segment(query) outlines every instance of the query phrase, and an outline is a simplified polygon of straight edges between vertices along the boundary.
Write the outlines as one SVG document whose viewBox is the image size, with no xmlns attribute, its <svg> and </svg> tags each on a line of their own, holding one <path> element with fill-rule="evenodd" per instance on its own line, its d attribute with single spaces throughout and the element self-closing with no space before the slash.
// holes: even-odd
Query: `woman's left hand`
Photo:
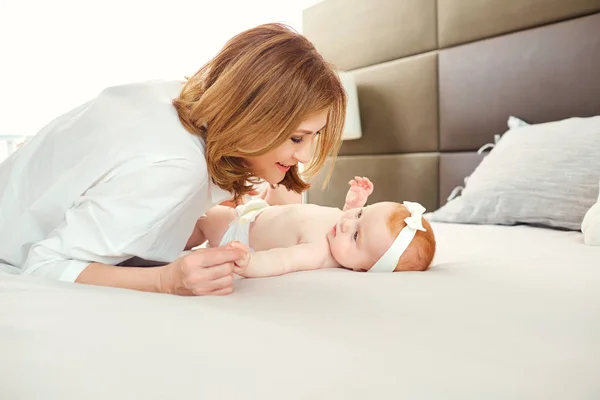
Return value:
<svg viewBox="0 0 600 400">
<path fill-rule="evenodd" d="M 231 246 L 225 246 L 216 248 L 200 249 L 192 252 L 163 267 L 159 267 L 158 292 L 187 296 L 210 295 L 226 295 L 233 292 L 233 274 L 235 263 L 246 256 L 245 250 Z"/>
</svg>

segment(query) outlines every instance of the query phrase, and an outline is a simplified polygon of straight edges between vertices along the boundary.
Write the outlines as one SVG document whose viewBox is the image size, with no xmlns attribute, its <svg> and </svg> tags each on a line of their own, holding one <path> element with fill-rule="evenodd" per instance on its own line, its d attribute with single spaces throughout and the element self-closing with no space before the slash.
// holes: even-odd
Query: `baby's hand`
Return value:
<svg viewBox="0 0 600 400">
<path fill-rule="evenodd" d="M 350 190 L 359 191 L 364 192 L 368 197 L 373 191 L 373 184 L 368 178 L 364 177 L 360 177 L 356 176 L 354 179 L 349 182 L 350 186 L 351 186 Z"/>
<path fill-rule="evenodd" d="M 346 196 L 345 209 L 359 208 L 364 206 L 367 200 L 368 196 L 372 194 L 373 190 L 373 184 L 368 178 L 364 177 L 358 177 L 358 176 L 349 182 L 350 188 Z"/>
<path fill-rule="evenodd" d="M 238 241 L 234 241 L 227 244 L 226 247 L 240 248 L 246 251 L 246 256 L 233 263 L 235 265 L 234 269 L 234 273 L 239 274 L 243 273 L 244 270 L 250 265 L 251 253 L 251 248 L 246 245 Z"/>
</svg>

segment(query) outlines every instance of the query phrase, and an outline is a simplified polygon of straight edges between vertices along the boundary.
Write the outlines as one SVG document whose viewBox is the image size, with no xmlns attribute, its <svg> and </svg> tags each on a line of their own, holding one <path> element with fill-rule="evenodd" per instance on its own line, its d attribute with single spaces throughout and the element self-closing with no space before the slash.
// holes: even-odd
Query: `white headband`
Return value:
<svg viewBox="0 0 600 400">
<path fill-rule="evenodd" d="M 422 216 L 426 209 L 418 203 L 414 202 L 404 201 L 403 204 L 409 211 L 411 213 L 410 217 L 405 218 L 406 225 L 400 232 L 392 244 L 384 254 L 374 265 L 368 272 L 393 272 L 397 265 L 399 259 L 410 244 L 415 235 L 417 230 L 426 231 L 422 224 Z"/>
</svg>

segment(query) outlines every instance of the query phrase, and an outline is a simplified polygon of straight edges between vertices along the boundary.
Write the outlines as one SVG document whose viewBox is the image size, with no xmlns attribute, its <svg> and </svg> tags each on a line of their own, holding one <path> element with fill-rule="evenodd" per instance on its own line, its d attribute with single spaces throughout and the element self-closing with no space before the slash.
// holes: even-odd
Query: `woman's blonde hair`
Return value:
<svg viewBox="0 0 600 400">
<path fill-rule="evenodd" d="M 187 130 L 203 138 L 206 144 L 206 156 L 209 173 L 216 184 L 223 189 L 232 192 L 236 200 L 251 191 L 254 183 L 260 180 L 249 171 L 244 159 L 262 155 L 283 144 L 306 118 L 316 113 L 327 111 L 327 122 L 316 141 L 315 154 L 302 177 L 309 178 L 315 175 L 324 165 L 328 157 L 333 157 L 326 183 L 329 178 L 334 161 L 340 146 L 346 106 L 346 94 L 334 67 L 323 59 L 308 39 L 282 24 L 265 24 L 245 31 L 233 37 L 216 56 L 185 82 L 180 94 L 173 102 L 178 112 L 180 120 Z M 282 184 L 289 190 L 300 193 L 310 186 L 300 178 L 298 167 L 294 166 L 288 170 Z"/>
<path fill-rule="evenodd" d="M 417 231 L 409 246 L 400 258 L 394 271 L 424 271 L 429 268 L 433 260 L 436 250 L 436 240 L 431 226 L 425 218 L 422 218 L 422 223 L 426 231 Z M 402 229 L 406 226 L 405 219 L 410 216 L 410 212 L 404 205 L 398 204 L 397 207 L 390 217 L 387 224 L 391 234 L 395 239 Z"/>
</svg>

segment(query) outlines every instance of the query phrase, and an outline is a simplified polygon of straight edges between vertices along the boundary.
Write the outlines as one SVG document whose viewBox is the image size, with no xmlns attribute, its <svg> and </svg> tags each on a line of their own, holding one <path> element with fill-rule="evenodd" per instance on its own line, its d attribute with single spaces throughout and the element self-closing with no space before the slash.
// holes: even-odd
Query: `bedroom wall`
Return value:
<svg viewBox="0 0 600 400">
<path fill-rule="evenodd" d="M 138 0 L 108 0 L 93 3 L 74 0 L 1 0 L 0 5 L 0 35 L 2 39 L 2 59 L 0 69 L 0 162 L 52 119 L 95 96 L 105 87 L 128 82 L 158 79 L 180 79 L 191 74 L 218 51 L 229 38 L 243 30 L 259 24 L 274 21 L 286 23 L 302 32 L 302 10 L 319 0 L 296 0 L 288 3 L 277 0 L 202 2 L 190 0 L 175 0 L 155 3 Z"/>
<path fill-rule="evenodd" d="M 255 0 L 251 2 L 175 0 L 152 2 L 140 0 L 107 0 L 95 2 L 72 0 L 1 0 L 0 5 L 0 36 L 2 40 L 2 60 L 0 67 L 0 135 L 32 135 L 53 118 L 86 101 L 106 87 L 127 82 L 154 79 L 180 79 L 194 72 L 220 49 L 229 38 L 243 30 L 262 23 L 277 21 L 287 23 L 302 31 L 302 10 L 318 0 L 296 0 L 292 2 L 275 0 Z"/>
<path fill-rule="evenodd" d="M 347 182 L 356 174 L 370 176 L 377 187 L 369 202 L 388 200 L 418 200 L 430 211 L 445 202 L 450 191 L 470 173 L 482 158 L 474 151 L 506 130 L 506 120 L 511 113 L 535 123 L 559 118 L 563 115 L 591 116 L 600 111 L 600 82 L 593 78 L 592 63 L 585 61 L 591 56 L 598 57 L 600 30 L 600 0 L 579 0 L 566 2 L 557 0 L 481 0 L 477 2 L 466 0 L 326 0 L 304 11 L 303 30 L 325 57 L 339 68 L 354 73 L 358 88 L 363 134 L 362 139 L 344 142 L 330 184 L 325 191 L 320 190 L 325 173 L 313 179 L 307 202 L 341 207 L 347 188 Z M 564 95 L 560 100 L 539 106 L 530 101 L 544 94 L 539 90 Z M 496 101 L 492 93 L 501 93 L 501 101 Z M 576 95 L 585 97 L 573 101 Z M 580 76 L 576 83 L 573 76 Z"/>
</svg>

